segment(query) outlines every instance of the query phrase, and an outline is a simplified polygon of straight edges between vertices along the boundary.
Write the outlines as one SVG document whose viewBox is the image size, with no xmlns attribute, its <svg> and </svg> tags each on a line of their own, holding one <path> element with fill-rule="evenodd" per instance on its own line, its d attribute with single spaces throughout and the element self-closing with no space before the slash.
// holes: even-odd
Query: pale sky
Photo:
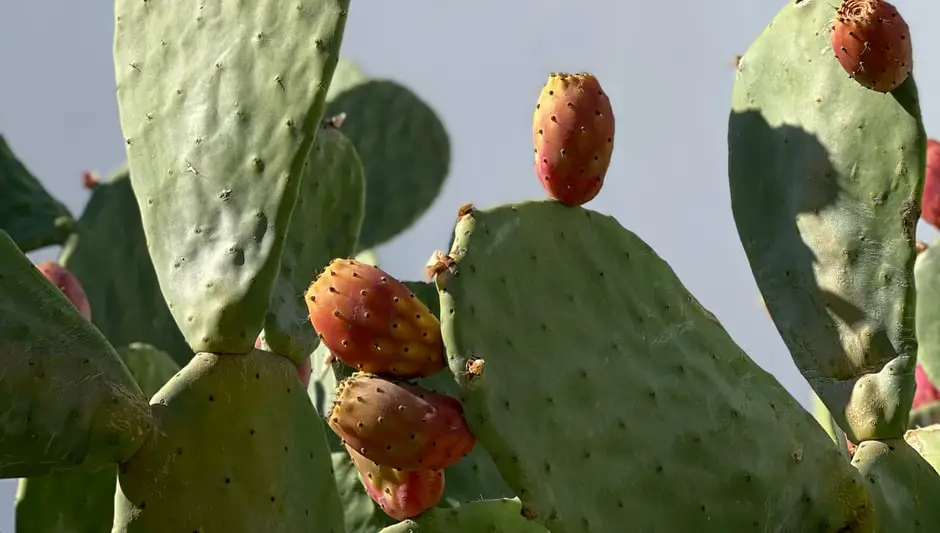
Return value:
<svg viewBox="0 0 940 533">
<path fill-rule="evenodd" d="M 610 96 L 617 124 L 613 161 L 601 194 L 586 207 L 614 215 L 626 227 L 638 234 L 669 262 L 692 293 L 721 320 L 734 339 L 806 405 L 808 390 L 763 309 L 732 219 L 726 173 L 726 134 L 734 72 L 730 60 L 744 51 L 785 3 L 762 0 L 684 1 L 670 3 L 603 0 L 576 3 L 560 0 L 514 0 L 510 2 L 442 2 L 438 0 L 353 1 L 342 52 L 375 77 L 391 77 L 410 86 L 437 110 L 450 132 L 453 152 L 452 174 L 438 202 L 410 231 L 379 249 L 382 266 L 398 277 L 418 280 L 431 251 L 446 246 L 457 207 L 468 201 L 482 207 L 545 196 L 532 168 L 531 121 L 536 98 L 550 71 L 594 72 Z M 87 168 L 107 172 L 125 160 L 118 120 L 111 53 L 113 29 L 112 3 L 98 2 L 1 0 L 0 5 L 0 132 L 50 191 L 79 216 L 89 194 L 81 188 L 81 172 Z M 940 8 L 933 3 L 898 0 L 895 4 L 910 25 L 915 53 L 915 72 L 928 134 L 933 124 L 940 129 L 940 105 L 927 95 L 940 93 L 940 56 L 917 52 L 934 49 L 927 24 L 940 19 Z M 16 480 L 0 480 L 0 532 L 12 532 L 12 509 Z M 931 241 L 938 233 L 921 228 L 920 238 Z M 55 257 L 51 251 L 36 258 Z"/>
</svg>

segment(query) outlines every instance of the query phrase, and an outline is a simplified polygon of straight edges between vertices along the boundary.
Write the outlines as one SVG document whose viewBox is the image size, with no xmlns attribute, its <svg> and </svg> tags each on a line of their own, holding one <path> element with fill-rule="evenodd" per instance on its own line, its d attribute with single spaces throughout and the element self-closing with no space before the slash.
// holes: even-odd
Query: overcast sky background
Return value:
<svg viewBox="0 0 940 533">
<path fill-rule="evenodd" d="M 379 249 L 382 266 L 398 277 L 418 280 L 430 252 L 445 245 L 457 207 L 468 201 L 482 207 L 545 196 L 532 168 L 531 125 L 533 104 L 550 71 L 593 71 L 610 96 L 617 121 L 614 157 L 602 194 L 587 207 L 610 214 L 647 241 L 673 267 L 692 293 L 719 317 L 735 340 L 763 367 L 774 374 L 805 406 L 808 389 L 759 303 L 757 290 L 732 221 L 726 173 L 726 131 L 734 71 L 730 60 L 744 51 L 783 5 L 782 1 L 732 0 L 670 3 L 605 0 L 584 1 L 581 8 L 566 0 L 513 0 L 509 2 L 374 1 L 354 0 L 342 51 L 373 76 L 393 78 L 409 85 L 439 112 L 450 132 L 453 149 L 452 174 L 438 203 L 407 233 Z M 113 27 L 112 2 L 38 1 L 0 0 L 0 132 L 50 191 L 79 216 L 89 194 L 80 185 L 84 168 L 107 172 L 125 159 L 113 83 L 112 45 Z M 923 52 L 936 44 L 927 25 L 940 10 L 933 2 L 895 2 L 910 25 L 915 49 L 915 67 L 928 134 L 940 119 L 938 101 L 928 96 L 940 91 L 940 57 Z M 15 480 L 0 481 L 0 532 L 11 532 Z M 921 227 L 920 238 L 933 239 L 937 234 Z M 55 250 L 34 257 L 52 258 Z"/>
</svg>

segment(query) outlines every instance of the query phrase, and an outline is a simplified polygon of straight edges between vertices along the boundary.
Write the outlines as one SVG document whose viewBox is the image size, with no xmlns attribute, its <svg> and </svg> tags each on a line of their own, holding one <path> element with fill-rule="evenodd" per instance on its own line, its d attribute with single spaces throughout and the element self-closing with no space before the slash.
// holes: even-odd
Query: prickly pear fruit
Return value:
<svg viewBox="0 0 940 533">
<path fill-rule="evenodd" d="M 885 93 L 891 91 L 903 83 L 911 73 L 913 60 L 909 29 L 906 23 L 893 5 L 883 0 L 844 0 L 837 12 L 831 31 L 831 43 L 837 59 L 845 71 L 861 85 L 873 90 Z"/>
<path fill-rule="evenodd" d="M 443 470 L 402 470 L 378 465 L 346 445 L 346 449 L 357 469 L 361 482 L 372 500 L 378 504 L 387 515 L 397 520 L 404 520 L 414 517 L 435 506 L 441 499 L 445 483 L 445 475 Z"/>
<path fill-rule="evenodd" d="M 533 120 L 533 136 L 535 151 L 535 168 L 543 187 L 550 196 L 565 205 L 582 205 L 593 199 L 601 189 L 611 159 L 615 127 L 614 117 L 609 99 L 594 76 L 586 73 L 577 74 L 551 73 L 539 97 Z"/>
<path fill-rule="evenodd" d="M 78 279 L 66 268 L 54 261 L 48 260 L 36 266 L 51 283 L 61 290 L 68 299 L 79 312 L 87 320 L 91 321 L 91 310 L 90 305 L 83 288 Z"/>
<path fill-rule="evenodd" d="M 922 207 L 921 218 L 936 228 L 940 228 L 940 142 L 934 139 L 927 139 L 927 146 L 926 171 L 925 181 L 922 198 Z"/>
<path fill-rule="evenodd" d="M 338 383 L 333 404 L 327 416 L 329 426 L 345 443 L 372 461 L 387 467 L 409 470 L 432 470 L 445 468 L 455 463 L 472 450 L 476 440 L 465 422 L 461 404 L 455 398 L 427 390 L 410 383 L 363 373 L 357 373 Z"/>
<path fill-rule="evenodd" d="M 334 259 L 309 287 L 305 296 L 311 322 L 321 340 L 340 361 L 363 372 L 390 375 L 402 378 L 428 377 L 442 370 L 446 365 L 439 321 L 422 301 L 402 283 L 377 267 L 351 259 Z"/>
<path fill-rule="evenodd" d="M 915 393 L 912 404 L 912 410 L 934 402 L 940 400 L 940 392 L 930 380 L 921 366 L 917 365 L 915 369 L 915 382 L 916 384 Z"/>
</svg>

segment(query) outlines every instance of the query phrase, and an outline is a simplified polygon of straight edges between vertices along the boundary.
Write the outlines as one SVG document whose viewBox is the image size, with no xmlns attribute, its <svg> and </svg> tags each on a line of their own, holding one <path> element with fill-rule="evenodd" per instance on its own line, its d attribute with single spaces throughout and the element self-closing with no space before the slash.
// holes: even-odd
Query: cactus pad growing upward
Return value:
<svg viewBox="0 0 940 533">
<path fill-rule="evenodd" d="M 811 30 L 828 26 L 834 13 L 826 0 L 789 1 L 746 52 L 737 71 L 728 130 L 729 178 L 734 219 L 749 264 L 774 322 L 798 368 L 852 442 L 875 438 L 902 438 L 913 395 L 917 345 L 914 336 L 915 289 L 914 285 L 915 235 L 925 163 L 925 135 L 913 76 L 889 95 L 876 93 L 849 79 L 835 60 L 821 60 L 820 51 L 829 45 L 826 33 Z"/>
<path fill-rule="evenodd" d="M 284 357 L 257 350 L 247 355 L 216 355 L 200 353 L 151 399 L 157 428 L 138 453 L 120 465 L 114 533 L 153 533 L 171 531 L 210 533 L 299 533 L 343 533 L 343 514 L 332 472 L 324 429 L 296 375 L 296 367 Z"/>
<path fill-rule="evenodd" d="M 740 350 L 713 316 L 690 295 L 668 265 L 643 242 L 609 216 L 552 202 L 528 202 L 472 212 L 458 221 L 451 255 L 456 261 L 456 272 L 439 274 L 442 327 L 451 369 L 458 378 L 468 423 L 530 515 L 554 533 L 620 531 L 625 523 L 639 531 L 759 531 L 765 528 L 792 531 L 872 531 L 871 501 L 861 480 L 808 413 L 770 376 Z"/>
<path fill-rule="evenodd" d="M 279 270 L 281 255 L 308 155 L 317 133 L 344 31 L 350 0 L 310 0 L 287 16 L 275 16 L 284 6 L 275 0 L 225 1 L 198 6 L 161 1 L 117 0 L 114 57 L 121 125 L 125 138 L 131 176 L 156 273 L 169 307 L 194 352 L 249 353 L 262 326 Z"/>
</svg>

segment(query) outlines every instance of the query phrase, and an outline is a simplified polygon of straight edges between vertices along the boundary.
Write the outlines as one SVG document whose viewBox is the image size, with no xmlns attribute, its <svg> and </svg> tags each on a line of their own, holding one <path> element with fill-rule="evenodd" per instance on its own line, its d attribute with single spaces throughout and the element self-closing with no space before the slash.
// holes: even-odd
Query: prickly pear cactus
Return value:
<svg viewBox="0 0 940 533">
<path fill-rule="evenodd" d="M 331 93 L 325 116 L 346 115 L 342 130 L 354 145 L 362 160 L 367 184 L 365 216 L 357 250 L 363 250 L 383 244 L 410 227 L 428 210 L 439 195 L 450 171 L 451 151 L 449 136 L 441 120 L 429 105 L 411 90 L 392 80 L 371 79 L 360 73 L 350 72 L 355 66 L 347 65 L 341 72 L 340 85 L 344 88 Z"/>
<path fill-rule="evenodd" d="M 528 515 L 554 533 L 617 531 L 626 523 L 638 530 L 717 532 L 772 529 L 800 531 L 873 531 L 872 502 L 860 477 L 830 443 L 825 433 L 774 378 L 757 366 L 737 347 L 714 317 L 689 294 L 666 263 L 643 242 L 609 216 L 552 202 L 531 202 L 472 212 L 459 220 L 451 253 L 454 268 L 438 274 L 443 332 L 450 365 L 460 388 L 468 423 L 522 503 Z M 695 491 L 676 491 L 676 486 L 695 486 Z"/>
<path fill-rule="evenodd" d="M 929 463 L 934 470 L 940 473 L 940 423 L 910 430 L 905 433 L 904 439 L 921 457 Z"/>
<path fill-rule="evenodd" d="M 177 322 L 193 352 L 244 353 L 251 351 L 263 323 L 279 271 L 281 256 L 308 155 L 315 140 L 344 30 L 350 0 L 314 0 L 284 16 L 272 16 L 284 7 L 272 0 L 207 4 L 196 10 L 180 3 L 116 0 L 114 55 L 119 109 L 133 185 L 160 287 Z"/>
<path fill-rule="evenodd" d="M 159 286 L 147 248 L 138 206 L 132 189 L 127 167 L 124 165 L 96 184 L 72 235 L 66 243 L 58 260 L 82 281 L 90 306 L 94 310 L 92 321 L 114 346 L 123 346 L 136 342 L 143 342 L 158 345 L 182 365 L 190 360 L 192 353 L 170 312 Z"/>
<path fill-rule="evenodd" d="M 728 136 L 731 201 L 739 236 L 770 314 L 799 369 L 853 442 L 877 438 L 900 439 L 906 429 L 913 394 L 917 344 L 914 337 L 915 289 L 913 272 L 915 235 L 925 163 L 925 135 L 913 76 L 888 96 L 870 90 L 851 80 L 831 54 L 828 29 L 835 15 L 831 3 L 821 0 L 790 0 L 741 58 L 735 82 Z"/>
<path fill-rule="evenodd" d="M 2 135 L 0 135 L 0 192 L 0 229 L 6 232 L 25 254 L 41 248 L 64 243 L 72 230 L 74 220 L 67 208 L 60 202 L 52 197 L 39 181 L 16 156 Z"/>
<path fill-rule="evenodd" d="M 940 503 L 937 496 L 940 492 L 940 477 L 929 463 L 922 457 L 903 439 L 863 441 L 855 451 L 852 462 L 871 487 L 881 531 L 896 533 L 924 533 L 936 531 L 940 518 Z"/>
<path fill-rule="evenodd" d="M 141 533 L 173 531 L 228 532 L 283 532 L 340 533 L 344 531 L 343 511 L 332 472 L 323 426 L 298 379 L 295 366 L 285 357 L 258 350 L 246 355 L 199 354 L 151 399 L 157 428 L 138 453 L 120 466 L 115 507 L 114 533 Z"/>
<path fill-rule="evenodd" d="M 15 503 L 15 533 L 98 533 L 109 531 L 113 522 L 117 467 L 113 464 L 90 471 L 77 469 L 53 475 L 20 480 Z M 116 350 L 147 398 L 152 397 L 179 369 L 179 365 L 167 354 L 151 345 L 142 343 L 134 343 Z"/>
<path fill-rule="evenodd" d="M 312 273 L 319 269 L 333 257 L 346 257 L 354 253 L 363 218 L 365 195 L 365 182 L 361 163 L 355 149 L 341 131 L 341 120 L 327 120 L 322 123 L 314 145 L 308 156 L 300 191 L 291 219 L 291 226 L 286 238 L 279 275 L 265 321 L 263 340 L 272 351 L 289 357 L 298 364 L 318 346 L 316 331 L 309 325 L 303 294 L 310 282 Z"/>
<path fill-rule="evenodd" d="M 41 476 L 80 467 L 94 469 L 126 459 L 136 451 L 152 429 L 153 420 L 145 397 L 111 345 L 78 311 L 60 290 L 47 281 L 4 231 L 0 231 L 0 376 L 0 404 L 3 408 L 0 418 L 0 478 Z"/>
</svg>

